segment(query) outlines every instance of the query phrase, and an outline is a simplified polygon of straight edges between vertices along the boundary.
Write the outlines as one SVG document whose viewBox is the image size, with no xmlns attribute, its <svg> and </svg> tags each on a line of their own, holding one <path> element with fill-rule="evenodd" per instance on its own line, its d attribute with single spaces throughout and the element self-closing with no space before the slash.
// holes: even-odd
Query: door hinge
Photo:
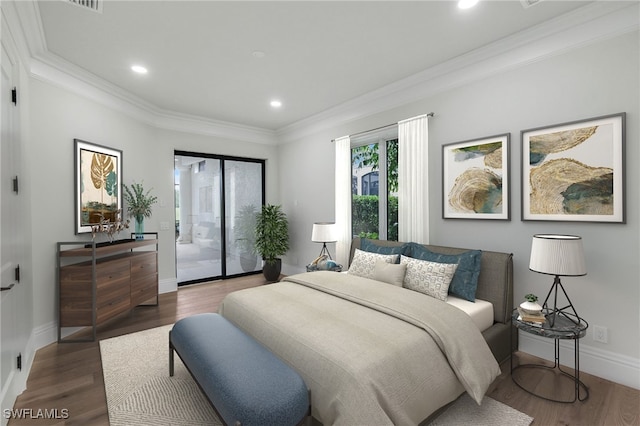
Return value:
<svg viewBox="0 0 640 426">
<path fill-rule="evenodd" d="M 22 368 L 22 357 L 20 353 L 17 357 L 16 364 L 18 370 L 21 370 Z"/>
<path fill-rule="evenodd" d="M 19 282 L 20 280 L 20 267 L 21 266 L 17 265 L 14 271 L 14 277 L 16 282 Z"/>
<path fill-rule="evenodd" d="M 12 90 L 12 103 L 14 103 L 14 105 L 17 105 L 17 89 L 15 86 Z"/>
<path fill-rule="evenodd" d="M 15 176 L 13 179 L 13 190 L 17 195 L 19 191 L 18 179 L 18 176 Z"/>
</svg>

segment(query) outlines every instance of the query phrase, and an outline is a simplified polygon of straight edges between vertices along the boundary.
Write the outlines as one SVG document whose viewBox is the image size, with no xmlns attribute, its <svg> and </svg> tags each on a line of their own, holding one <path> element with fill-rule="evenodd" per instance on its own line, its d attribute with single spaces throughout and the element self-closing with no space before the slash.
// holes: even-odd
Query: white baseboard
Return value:
<svg viewBox="0 0 640 426">
<path fill-rule="evenodd" d="M 20 350 L 21 358 L 22 362 L 20 370 L 12 369 L 0 394 L 0 406 L 2 409 L 0 425 L 4 426 L 7 425 L 11 414 L 6 411 L 12 409 L 18 396 L 26 389 L 27 380 L 32 366 L 36 351 L 35 340 L 35 334 L 32 332 L 24 346 Z"/>
<path fill-rule="evenodd" d="M 176 278 L 167 278 L 169 279 L 165 279 L 159 280 L 158 289 L 159 294 L 161 294 L 176 291 L 178 287 Z"/>
<path fill-rule="evenodd" d="M 580 371 L 617 383 L 640 390 L 640 359 L 626 356 L 586 345 L 581 343 L 579 347 Z M 527 353 L 554 362 L 554 340 L 520 332 L 519 337 L 519 350 Z M 574 341 L 562 340 L 560 344 L 560 364 L 574 368 Z"/>
</svg>

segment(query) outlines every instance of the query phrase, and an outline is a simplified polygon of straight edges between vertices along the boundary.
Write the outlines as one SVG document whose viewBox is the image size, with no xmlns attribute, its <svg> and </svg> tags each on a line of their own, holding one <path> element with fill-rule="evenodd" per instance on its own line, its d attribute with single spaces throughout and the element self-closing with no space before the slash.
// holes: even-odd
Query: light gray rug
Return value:
<svg viewBox="0 0 640 426">
<path fill-rule="evenodd" d="M 172 426 L 213 425 L 221 424 L 207 400 L 178 357 L 175 357 L 175 372 L 173 377 L 168 376 L 168 333 L 172 326 L 164 326 L 156 328 L 100 341 L 100 346 L 109 417 L 111 426 L 162 425 Z M 486 425 L 497 426 L 529 426 L 534 419 L 491 398 L 486 397 L 480 407 L 465 394 L 429 425 L 434 426 Z"/>
</svg>

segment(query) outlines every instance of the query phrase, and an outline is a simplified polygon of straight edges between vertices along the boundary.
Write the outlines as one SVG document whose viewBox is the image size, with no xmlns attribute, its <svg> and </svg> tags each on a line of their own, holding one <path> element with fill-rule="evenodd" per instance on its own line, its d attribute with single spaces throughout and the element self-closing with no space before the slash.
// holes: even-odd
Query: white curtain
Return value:
<svg viewBox="0 0 640 426">
<path fill-rule="evenodd" d="M 418 117 L 405 120 L 398 123 L 398 186 L 399 190 L 398 199 L 398 235 L 399 241 L 429 244 L 429 195 L 428 190 L 429 186 L 428 177 L 428 115 L 423 115 Z"/>
<path fill-rule="evenodd" d="M 348 262 L 352 237 L 351 218 L 352 212 L 351 175 L 351 157 L 350 136 L 345 136 L 335 140 L 335 174 L 336 178 L 335 183 L 335 217 L 337 237 L 336 250 L 336 261 L 346 268 Z"/>
</svg>

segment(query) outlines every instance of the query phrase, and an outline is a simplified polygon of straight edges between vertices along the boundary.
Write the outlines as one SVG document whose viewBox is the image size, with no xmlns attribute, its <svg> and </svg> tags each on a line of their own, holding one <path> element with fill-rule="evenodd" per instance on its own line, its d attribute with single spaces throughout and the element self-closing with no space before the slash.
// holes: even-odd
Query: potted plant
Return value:
<svg viewBox="0 0 640 426">
<path fill-rule="evenodd" d="M 240 259 L 240 263 L 243 271 L 247 272 L 255 270 L 258 260 L 255 247 L 256 237 L 256 223 L 257 207 L 251 204 L 240 207 L 234 228 L 236 245 L 239 250 Z"/>
<path fill-rule="evenodd" d="M 263 205 L 261 210 L 256 217 L 256 240 L 255 245 L 257 253 L 264 259 L 263 273 L 268 282 L 273 282 L 278 280 L 281 270 L 281 259 L 278 257 L 285 254 L 289 248 L 288 223 L 287 217 L 279 205 Z"/>
<path fill-rule="evenodd" d="M 537 303 L 538 297 L 533 294 L 528 294 L 524 296 L 525 298 L 525 302 L 520 303 L 520 307 L 528 313 L 537 313 L 542 311 L 542 307 Z"/>
<path fill-rule="evenodd" d="M 142 184 L 133 182 L 129 188 L 126 184 L 123 184 L 124 191 L 123 196 L 127 203 L 127 211 L 129 216 L 135 218 L 135 230 L 136 240 L 143 239 L 144 227 L 144 217 L 151 217 L 152 211 L 152 205 L 157 202 L 157 197 L 150 194 L 151 188 L 145 192 Z"/>
</svg>

